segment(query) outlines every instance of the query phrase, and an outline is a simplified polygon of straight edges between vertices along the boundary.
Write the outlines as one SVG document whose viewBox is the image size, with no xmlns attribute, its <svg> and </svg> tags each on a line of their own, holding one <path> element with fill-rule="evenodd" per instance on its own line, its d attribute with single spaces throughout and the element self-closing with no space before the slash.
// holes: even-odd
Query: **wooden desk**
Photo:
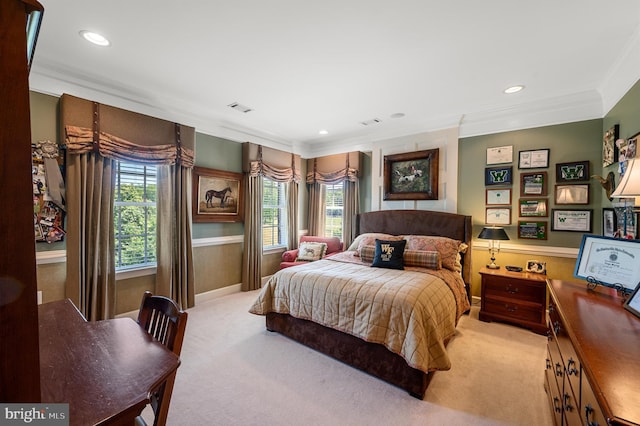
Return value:
<svg viewBox="0 0 640 426">
<path fill-rule="evenodd" d="M 40 370 L 42 402 L 69 403 L 70 425 L 133 424 L 134 420 L 149 402 L 149 392 L 177 371 L 180 361 L 177 356 L 157 342 L 131 318 L 122 318 L 88 323 L 70 300 L 63 300 L 39 305 Z"/>
</svg>

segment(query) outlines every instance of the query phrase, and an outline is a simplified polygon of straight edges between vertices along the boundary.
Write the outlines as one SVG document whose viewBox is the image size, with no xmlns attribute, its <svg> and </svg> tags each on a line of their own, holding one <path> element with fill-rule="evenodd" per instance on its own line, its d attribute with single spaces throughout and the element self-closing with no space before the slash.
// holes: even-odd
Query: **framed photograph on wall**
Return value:
<svg viewBox="0 0 640 426">
<path fill-rule="evenodd" d="M 547 240 L 547 231 L 548 227 L 546 221 L 518 221 L 518 238 L 527 239 Z"/>
<path fill-rule="evenodd" d="M 606 167 L 616 162 L 618 155 L 618 150 L 615 142 L 619 137 L 619 125 L 617 124 L 607 130 L 604 135 L 603 140 L 603 151 L 602 155 L 603 159 L 603 167 Z"/>
<path fill-rule="evenodd" d="M 554 209 L 552 212 L 552 224 L 551 231 L 567 231 L 589 233 L 592 231 L 592 210 L 568 210 Z"/>
<path fill-rule="evenodd" d="M 511 185 L 513 181 L 513 166 L 507 166 L 505 167 L 495 167 L 485 168 L 485 186 L 496 185 Z"/>
<path fill-rule="evenodd" d="M 494 189 L 488 188 L 486 191 L 486 205 L 511 205 L 511 188 L 498 188 Z"/>
<path fill-rule="evenodd" d="M 589 161 L 580 161 L 578 162 L 556 163 L 556 182 L 560 183 L 590 181 L 590 165 Z"/>
<path fill-rule="evenodd" d="M 521 173 L 520 178 L 520 196 L 542 196 L 547 195 L 547 172 L 531 172 L 529 173 Z"/>
<path fill-rule="evenodd" d="M 519 213 L 521 217 L 547 217 L 548 215 L 547 198 L 532 199 L 528 199 L 524 198 L 519 200 Z"/>
<path fill-rule="evenodd" d="M 193 167 L 193 198 L 192 208 L 193 222 L 242 222 L 244 217 L 243 174 L 216 170 L 200 167 Z"/>
<path fill-rule="evenodd" d="M 614 208 L 602 208 L 602 232 L 603 236 L 610 237 L 614 237 L 617 230 L 617 219 L 616 214 Z"/>
<path fill-rule="evenodd" d="M 549 149 L 540 149 L 538 150 L 531 150 L 519 151 L 519 156 L 518 169 L 549 168 Z"/>
<path fill-rule="evenodd" d="M 427 150 L 384 156 L 384 200 L 438 200 L 439 149 Z"/>
<path fill-rule="evenodd" d="M 568 204 L 585 205 L 589 204 L 589 192 L 590 184 L 578 184 L 568 185 L 560 184 L 555 186 L 555 204 L 562 204 L 566 205 Z"/>
</svg>

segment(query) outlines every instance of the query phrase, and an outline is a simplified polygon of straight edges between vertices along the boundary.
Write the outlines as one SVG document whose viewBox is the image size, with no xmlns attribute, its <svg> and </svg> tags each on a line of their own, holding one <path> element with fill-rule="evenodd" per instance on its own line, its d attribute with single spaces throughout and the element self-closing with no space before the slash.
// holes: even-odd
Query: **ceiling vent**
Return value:
<svg viewBox="0 0 640 426">
<path fill-rule="evenodd" d="M 381 122 L 383 120 L 377 119 L 379 118 L 375 118 L 373 119 L 361 122 L 362 125 L 367 126 L 377 124 Z"/>
<path fill-rule="evenodd" d="M 252 111 L 252 109 L 248 107 L 243 105 L 236 102 L 235 102 L 228 105 L 231 108 L 243 113 L 247 113 L 251 111 Z"/>
</svg>

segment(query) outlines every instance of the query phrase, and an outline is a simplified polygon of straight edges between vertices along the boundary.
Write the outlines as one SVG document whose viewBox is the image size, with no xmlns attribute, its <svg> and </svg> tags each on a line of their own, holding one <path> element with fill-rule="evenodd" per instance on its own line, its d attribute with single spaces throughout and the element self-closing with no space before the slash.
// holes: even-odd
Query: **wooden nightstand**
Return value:
<svg viewBox="0 0 640 426">
<path fill-rule="evenodd" d="M 479 319 L 483 321 L 503 321 L 519 325 L 540 334 L 546 334 L 548 330 L 546 320 L 546 275 L 526 272 L 510 272 L 503 267 L 499 269 L 490 269 L 483 267 L 480 272 L 482 278 L 481 299 L 481 309 L 479 313 Z"/>
</svg>

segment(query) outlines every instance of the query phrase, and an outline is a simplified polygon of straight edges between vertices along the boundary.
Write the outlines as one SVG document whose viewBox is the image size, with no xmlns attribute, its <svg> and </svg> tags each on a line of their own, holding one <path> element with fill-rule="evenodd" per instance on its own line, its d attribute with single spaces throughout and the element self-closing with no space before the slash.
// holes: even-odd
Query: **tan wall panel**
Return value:
<svg viewBox="0 0 640 426">
<path fill-rule="evenodd" d="M 66 266 L 65 261 L 60 263 L 56 263 L 42 264 L 37 266 L 37 276 L 38 290 L 42 292 L 42 302 L 45 303 L 53 301 L 65 299 Z"/>
<path fill-rule="evenodd" d="M 242 243 L 235 243 L 233 244 L 217 245 L 194 248 L 195 286 L 195 293 L 198 294 L 240 283 L 242 280 L 241 274 L 242 268 Z"/>
<path fill-rule="evenodd" d="M 155 286 L 156 274 L 137 277 L 119 280 L 116 283 L 116 314 L 120 314 L 139 310 L 140 305 L 144 292 L 148 290 L 154 292 Z"/>
<path fill-rule="evenodd" d="M 263 277 L 271 275 L 278 271 L 280 267 L 280 263 L 282 262 L 282 255 L 283 251 L 278 251 L 264 255 L 263 254 L 262 261 L 262 272 L 261 276 Z"/>
</svg>

